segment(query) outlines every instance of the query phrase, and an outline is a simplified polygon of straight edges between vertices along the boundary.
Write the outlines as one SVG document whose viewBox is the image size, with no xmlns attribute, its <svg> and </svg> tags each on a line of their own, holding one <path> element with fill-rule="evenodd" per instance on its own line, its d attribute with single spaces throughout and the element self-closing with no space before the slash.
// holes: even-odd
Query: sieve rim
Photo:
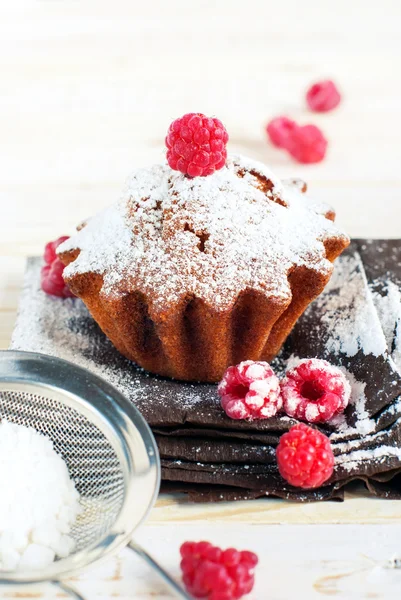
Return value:
<svg viewBox="0 0 401 600">
<path fill-rule="evenodd" d="M 106 436 L 120 460 L 124 477 L 124 500 L 115 521 L 108 531 L 93 544 L 83 550 L 79 550 L 66 558 L 57 560 L 43 570 L 33 571 L 0 571 L 0 583 L 37 583 L 56 580 L 73 575 L 88 566 L 98 562 L 115 553 L 129 542 L 135 529 L 146 519 L 156 500 L 159 492 L 161 476 L 160 457 L 154 437 L 148 425 L 137 408 L 112 385 L 97 375 L 71 362 L 44 354 L 20 351 L 0 351 L 0 392 L 16 389 L 38 395 L 38 390 L 45 392 L 46 396 L 65 403 L 92 417 L 93 421 Z M 131 510 L 129 505 L 137 495 L 141 483 L 145 494 L 138 514 Z M 114 436 L 113 443 L 109 436 Z M 140 463 L 141 470 L 137 470 Z"/>
</svg>

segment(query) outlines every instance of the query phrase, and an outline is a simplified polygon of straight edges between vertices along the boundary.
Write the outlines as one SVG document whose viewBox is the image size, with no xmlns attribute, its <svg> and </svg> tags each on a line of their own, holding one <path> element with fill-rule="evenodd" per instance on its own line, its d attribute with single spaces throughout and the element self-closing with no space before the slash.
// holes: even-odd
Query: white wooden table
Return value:
<svg viewBox="0 0 401 600">
<path fill-rule="evenodd" d="M 41 253 L 45 241 L 72 232 L 76 223 L 116 199 L 127 174 L 134 168 L 162 158 L 164 134 L 171 120 L 187 111 L 200 111 L 221 117 L 231 136 L 230 148 L 269 163 L 281 176 L 298 175 L 309 181 L 311 193 L 335 205 L 339 220 L 352 236 L 393 237 L 401 236 L 400 116 L 401 94 L 401 4 L 396 0 L 376 2 L 337 0 L 335 4 L 323 0 L 237 1 L 188 0 L 111 2 L 100 0 L 93 2 L 46 1 L 1 3 L 0 16 L 0 348 L 7 348 L 13 326 L 26 255 Z M 275 600 L 293 598 L 398 598 L 401 587 L 401 572 L 391 560 L 401 556 L 401 503 L 370 499 L 360 490 L 352 490 L 344 504 L 329 503 L 304 506 L 269 500 L 230 504 L 188 505 L 183 497 L 162 497 L 137 538 L 178 576 L 178 548 L 181 540 L 206 538 L 223 546 L 236 545 L 256 550 L 262 559 L 253 598 Z M 126 551 L 72 583 L 89 598 L 160 599 L 170 597 L 146 567 Z M 315 166 L 301 167 L 267 145 L 262 126 L 272 116 L 283 113 L 321 125 L 331 142 L 327 161 Z M 345 94 L 341 108 L 329 115 L 312 115 L 305 110 L 303 95 L 307 84 L 327 75 L 335 78 Z M 51 588 L 1 591 L 3 598 L 57 598 Z"/>
</svg>

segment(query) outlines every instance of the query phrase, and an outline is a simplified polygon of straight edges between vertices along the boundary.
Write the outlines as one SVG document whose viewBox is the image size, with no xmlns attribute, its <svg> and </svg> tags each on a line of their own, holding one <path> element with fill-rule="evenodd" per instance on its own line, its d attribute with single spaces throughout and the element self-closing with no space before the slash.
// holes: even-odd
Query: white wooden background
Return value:
<svg viewBox="0 0 401 600">
<path fill-rule="evenodd" d="M 26 255 L 40 253 L 45 241 L 72 232 L 76 223 L 116 199 L 127 174 L 134 168 L 162 158 L 164 134 L 171 120 L 187 111 L 200 111 L 220 117 L 230 131 L 232 151 L 239 151 L 269 163 L 281 176 L 298 175 L 309 181 L 311 193 L 336 205 L 339 220 L 352 236 L 401 237 L 401 116 L 401 6 L 398 0 L 371 2 L 364 0 L 285 0 L 275 1 L 199 0 L 107 1 L 86 2 L 70 1 L 18 2 L 1 2 L 0 8 L 0 348 L 7 348 L 14 322 Z M 209 538 L 216 543 L 249 547 L 262 556 L 253 599 L 324 598 L 399 598 L 401 572 L 391 560 L 401 556 L 401 503 L 369 499 L 359 490 L 353 490 L 343 505 L 332 503 L 303 506 L 272 500 L 233 504 L 187 505 L 182 498 L 162 497 L 137 537 L 178 576 L 178 544 L 185 539 Z M 127 552 L 73 582 L 88 598 L 161 599 L 169 597 L 151 573 Z M 319 123 L 330 139 L 330 151 L 324 164 L 301 167 L 267 145 L 263 127 L 268 118 L 284 112 L 302 121 Z M 304 90 L 312 81 L 327 76 L 333 77 L 343 89 L 344 101 L 338 110 L 327 115 L 312 115 L 304 109 Z M 56 598 L 56 593 L 49 589 L 3 590 L 3 598 Z"/>
</svg>

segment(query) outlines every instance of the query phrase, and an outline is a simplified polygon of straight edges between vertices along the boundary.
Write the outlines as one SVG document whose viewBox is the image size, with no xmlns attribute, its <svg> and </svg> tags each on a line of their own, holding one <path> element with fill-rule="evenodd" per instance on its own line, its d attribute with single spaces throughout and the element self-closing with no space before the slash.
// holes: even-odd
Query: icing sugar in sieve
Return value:
<svg viewBox="0 0 401 600">
<path fill-rule="evenodd" d="M 137 409 L 119 392 L 107 382 L 83 369 L 65 361 L 36 353 L 1 351 L 0 356 L 0 419 L 14 427 L 23 426 L 46 436 L 66 465 L 79 497 L 79 506 L 69 531 L 72 541 L 69 554 L 37 569 L 32 568 L 32 562 L 28 561 L 25 568 L 0 572 L 0 582 L 14 585 L 49 581 L 78 600 L 82 600 L 81 596 L 60 580 L 110 555 L 127 545 L 145 560 L 156 570 L 177 597 L 190 598 L 173 579 L 140 547 L 131 540 L 135 528 L 148 516 L 158 494 L 160 482 L 160 462 L 157 447 L 150 429 Z"/>
</svg>

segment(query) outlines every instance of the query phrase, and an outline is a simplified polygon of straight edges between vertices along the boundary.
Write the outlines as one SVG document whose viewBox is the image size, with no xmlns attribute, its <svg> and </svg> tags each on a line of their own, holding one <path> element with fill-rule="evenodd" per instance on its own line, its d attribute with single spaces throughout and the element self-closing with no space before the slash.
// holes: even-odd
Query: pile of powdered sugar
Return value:
<svg viewBox="0 0 401 600">
<path fill-rule="evenodd" d="M 348 239 L 322 213 L 327 211 L 326 205 L 308 201 L 296 187 L 281 184 L 264 165 L 241 157 L 231 157 L 224 168 L 207 177 L 188 178 L 164 165 L 138 170 L 129 178 L 120 201 L 89 220 L 86 226 L 59 248 L 60 253 L 80 249 L 79 255 L 64 272 L 67 278 L 81 273 L 92 272 L 103 275 L 102 294 L 110 296 L 135 289 L 144 293 L 149 298 L 151 315 L 173 306 L 189 295 L 193 295 L 222 310 L 230 308 L 240 292 L 248 288 L 258 290 L 287 304 L 292 298 L 287 276 L 293 267 L 304 266 L 329 275 L 334 267 L 325 257 L 324 241 L 336 238 Z"/>
<path fill-rule="evenodd" d="M 79 495 L 73 482 L 70 478 L 66 464 L 56 452 L 50 439 L 31 428 L 13 424 L 3 420 L 0 424 L 0 480 L 1 484 L 0 503 L 0 570 L 21 570 L 42 569 L 52 563 L 56 557 L 67 557 L 74 548 L 74 542 L 70 534 L 72 525 L 80 511 Z"/>
</svg>

